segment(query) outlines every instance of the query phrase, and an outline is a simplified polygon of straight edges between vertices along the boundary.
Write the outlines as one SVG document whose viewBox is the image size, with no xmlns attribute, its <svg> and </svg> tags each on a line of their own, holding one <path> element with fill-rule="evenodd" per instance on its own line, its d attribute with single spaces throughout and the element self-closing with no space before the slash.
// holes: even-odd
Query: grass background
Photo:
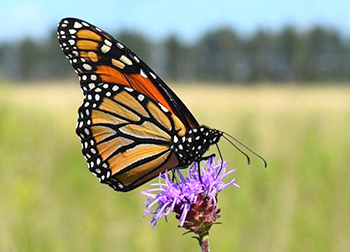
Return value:
<svg viewBox="0 0 350 252">
<path fill-rule="evenodd" d="M 226 131 L 257 151 L 267 159 L 269 166 L 266 170 L 258 158 L 252 158 L 252 166 L 247 166 L 243 157 L 222 139 L 220 143 L 225 159 L 231 161 L 229 167 L 239 169 L 234 175 L 241 188 L 229 188 L 219 195 L 219 206 L 222 210 L 221 225 L 213 226 L 211 233 L 211 251 L 350 251 L 350 207 L 349 200 L 350 154 L 350 88 L 344 86 L 300 87 L 292 85 L 245 87 L 206 86 L 202 85 L 189 87 L 184 85 L 171 85 L 188 106 L 201 123 Z M 106 186 L 100 185 L 94 176 L 89 173 L 80 149 L 80 143 L 75 134 L 76 112 L 83 98 L 78 86 L 63 82 L 46 85 L 0 85 L 0 251 L 200 251 L 196 241 L 187 236 L 182 236 L 184 230 L 177 228 L 178 223 L 172 215 L 167 223 L 160 221 L 155 229 L 148 225 L 151 216 L 142 218 L 145 197 L 139 191 L 149 189 L 147 185 L 129 193 L 117 193 Z"/>
</svg>

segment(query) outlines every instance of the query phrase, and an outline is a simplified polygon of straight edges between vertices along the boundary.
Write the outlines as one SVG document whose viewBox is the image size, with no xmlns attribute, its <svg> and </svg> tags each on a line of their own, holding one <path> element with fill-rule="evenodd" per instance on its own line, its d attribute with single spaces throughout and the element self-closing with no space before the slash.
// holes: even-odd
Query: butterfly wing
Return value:
<svg viewBox="0 0 350 252">
<path fill-rule="evenodd" d="M 145 63 L 133 52 L 119 41 L 97 27 L 85 21 L 73 18 L 65 18 L 59 23 L 57 32 L 60 45 L 64 53 L 69 60 L 79 77 L 81 87 L 85 93 L 101 83 L 119 84 L 130 87 L 160 103 L 180 119 L 187 129 L 200 125 L 185 105 L 179 98 L 152 70 L 149 66 Z"/>
<path fill-rule="evenodd" d="M 88 91 L 80 108 L 77 129 L 76 131 L 81 140 L 83 149 L 82 151 L 91 172 L 98 177 L 101 182 L 109 185 L 117 191 L 129 191 L 156 177 L 159 173 L 177 166 L 179 162 L 172 150 L 172 142 L 174 135 L 180 137 L 185 134 L 186 128 L 178 118 L 160 103 L 133 89 L 122 85 L 101 83 L 101 85 Z"/>
</svg>

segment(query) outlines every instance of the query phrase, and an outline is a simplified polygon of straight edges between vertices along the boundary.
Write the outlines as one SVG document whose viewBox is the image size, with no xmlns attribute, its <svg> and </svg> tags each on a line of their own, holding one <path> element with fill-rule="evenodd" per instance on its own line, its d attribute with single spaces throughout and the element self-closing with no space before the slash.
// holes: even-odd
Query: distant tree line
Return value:
<svg viewBox="0 0 350 252">
<path fill-rule="evenodd" d="M 120 32 L 114 36 L 127 45 L 149 64 L 156 72 L 166 80 L 178 81 L 231 82 L 308 82 L 343 81 L 350 81 L 350 39 L 343 38 L 341 34 L 335 30 L 322 27 L 315 27 L 306 31 L 299 31 L 290 25 L 278 32 L 271 32 L 264 30 L 259 30 L 249 37 L 240 35 L 232 29 L 224 27 L 207 32 L 192 44 L 185 43 L 175 35 L 171 35 L 162 41 L 155 43 L 141 33 L 126 31 Z M 43 80 L 74 77 L 75 75 L 59 48 L 54 29 L 45 41 L 28 38 L 16 43 L 8 43 L 4 42 L 0 43 L 0 78 L 12 80 Z"/>
</svg>

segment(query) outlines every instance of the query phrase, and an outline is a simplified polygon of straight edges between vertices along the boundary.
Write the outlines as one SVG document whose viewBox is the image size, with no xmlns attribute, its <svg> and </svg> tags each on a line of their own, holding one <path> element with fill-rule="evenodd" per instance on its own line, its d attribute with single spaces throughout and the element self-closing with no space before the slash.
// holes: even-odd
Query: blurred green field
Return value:
<svg viewBox="0 0 350 252">
<path fill-rule="evenodd" d="M 222 210 L 221 225 L 213 226 L 211 233 L 211 250 L 217 251 L 350 251 L 350 187 L 347 180 L 350 176 L 350 129 L 350 87 L 310 87 L 302 88 L 290 85 L 251 87 L 217 87 L 172 85 L 201 123 L 229 132 L 265 157 L 270 165 L 265 170 L 260 160 L 252 157 L 252 165 L 247 167 L 244 157 L 222 140 L 220 144 L 225 160 L 231 161 L 229 167 L 239 169 L 234 175 L 241 188 L 227 188 L 219 197 L 219 206 Z M 76 112 L 82 98 L 78 85 L 69 85 L 62 82 L 43 86 L 19 85 L 14 86 L 0 85 L 0 251 L 190 251 L 200 251 L 196 241 L 188 235 L 182 236 L 184 230 L 177 228 L 178 223 L 172 215 L 167 223 L 160 221 L 155 229 L 147 224 L 151 217 L 142 217 L 145 197 L 139 191 L 150 188 L 146 185 L 135 191 L 124 194 L 115 192 L 106 186 L 100 185 L 94 176 L 89 173 L 80 149 L 80 143 L 75 134 Z"/>
</svg>

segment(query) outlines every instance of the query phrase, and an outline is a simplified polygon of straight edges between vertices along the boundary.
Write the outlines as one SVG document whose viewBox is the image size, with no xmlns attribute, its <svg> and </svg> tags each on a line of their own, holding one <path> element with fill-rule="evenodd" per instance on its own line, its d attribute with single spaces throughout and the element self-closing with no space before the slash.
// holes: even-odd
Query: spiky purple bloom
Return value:
<svg viewBox="0 0 350 252">
<path fill-rule="evenodd" d="M 217 196 L 220 191 L 231 185 L 238 186 L 233 178 L 229 183 L 222 182 L 223 178 L 235 171 L 235 169 L 226 172 L 227 161 L 223 163 L 219 162 L 215 164 L 215 158 L 211 158 L 205 162 L 205 167 L 201 167 L 201 173 L 199 177 L 197 164 L 194 164 L 191 168 L 187 170 L 187 175 L 185 178 L 178 169 L 176 172 L 180 179 L 179 183 L 173 182 L 168 172 L 159 175 L 159 182 L 150 185 L 156 188 L 141 192 L 149 198 L 144 203 L 146 206 L 144 216 L 150 213 L 153 217 L 150 223 L 154 228 L 159 220 L 163 215 L 167 221 L 168 215 L 172 212 L 176 213 L 177 217 L 180 221 L 180 227 L 183 227 L 193 232 L 198 233 L 204 230 L 208 231 L 211 226 L 215 223 L 216 219 L 220 217 L 218 214 L 221 210 L 217 209 Z"/>
</svg>

